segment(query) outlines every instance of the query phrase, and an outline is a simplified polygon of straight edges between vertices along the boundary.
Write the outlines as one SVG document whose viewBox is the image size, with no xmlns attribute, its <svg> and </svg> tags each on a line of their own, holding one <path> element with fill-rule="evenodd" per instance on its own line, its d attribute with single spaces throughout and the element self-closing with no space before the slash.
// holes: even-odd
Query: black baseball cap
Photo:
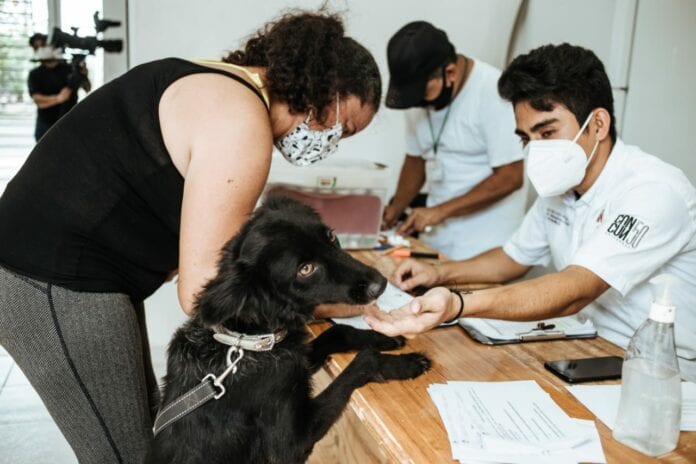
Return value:
<svg viewBox="0 0 696 464">
<path fill-rule="evenodd" d="M 401 109 L 417 106 L 422 102 L 427 82 L 433 71 L 455 58 L 455 50 L 444 31 L 425 21 L 416 21 L 408 24 L 395 33 L 389 41 L 387 49 L 387 57 L 390 76 L 389 85 L 386 98 L 386 106 L 390 108 Z"/>
</svg>

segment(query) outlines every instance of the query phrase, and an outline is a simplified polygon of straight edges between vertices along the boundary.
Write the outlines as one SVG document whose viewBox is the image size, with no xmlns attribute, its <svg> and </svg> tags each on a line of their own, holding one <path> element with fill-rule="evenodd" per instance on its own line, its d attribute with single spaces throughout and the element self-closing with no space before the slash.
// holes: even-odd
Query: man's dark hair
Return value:
<svg viewBox="0 0 696 464">
<path fill-rule="evenodd" d="M 375 112 L 379 109 L 381 94 L 381 79 L 378 67 L 371 53 L 352 38 L 345 36 L 343 22 L 338 14 L 332 14 L 321 9 L 317 12 L 293 11 L 266 25 L 247 41 L 244 48 L 228 54 L 222 61 L 238 65 L 266 67 L 267 86 L 271 96 L 287 103 L 292 113 L 302 113 L 313 107 L 317 112 L 318 121 L 323 121 L 328 104 L 334 99 L 337 93 L 342 97 L 356 95 L 363 104 L 369 104 Z"/>
<path fill-rule="evenodd" d="M 574 114 L 578 124 L 582 124 L 594 108 L 600 107 L 606 109 L 611 117 L 610 134 L 612 141 L 616 142 L 616 131 L 612 90 L 603 64 L 591 50 L 565 43 L 558 45 L 547 45 L 537 48 L 526 54 L 516 57 L 502 74 L 498 82 L 498 89 L 501 97 L 515 104 L 521 101 L 528 101 L 532 108 L 541 111 L 551 111 L 556 104 L 561 104 Z"/>
</svg>

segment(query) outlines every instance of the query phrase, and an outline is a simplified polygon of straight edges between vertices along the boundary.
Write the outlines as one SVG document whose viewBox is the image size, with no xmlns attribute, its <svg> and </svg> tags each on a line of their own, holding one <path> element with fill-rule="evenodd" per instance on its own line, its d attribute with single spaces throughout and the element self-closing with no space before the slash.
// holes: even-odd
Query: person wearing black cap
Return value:
<svg viewBox="0 0 696 464">
<path fill-rule="evenodd" d="M 503 244 L 521 223 L 525 202 L 522 148 L 514 135 L 515 123 L 512 105 L 499 97 L 496 85 L 501 71 L 483 62 L 457 53 L 445 32 L 424 21 L 417 21 L 405 25 L 389 41 L 387 52 L 390 78 L 385 106 L 396 109 L 416 108 L 407 113 L 407 152 L 394 198 L 384 212 L 383 227 L 392 227 L 427 181 L 430 189 L 426 208 L 415 208 L 397 231 L 400 233 L 423 232 L 420 236 L 425 242 L 454 259 L 465 259 Z"/>
</svg>

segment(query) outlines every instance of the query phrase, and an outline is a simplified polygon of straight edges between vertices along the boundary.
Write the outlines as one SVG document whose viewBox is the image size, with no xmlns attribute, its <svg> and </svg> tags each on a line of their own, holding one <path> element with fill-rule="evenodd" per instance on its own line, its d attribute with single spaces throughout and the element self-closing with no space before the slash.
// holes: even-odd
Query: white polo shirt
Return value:
<svg viewBox="0 0 696 464">
<path fill-rule="evenodd" d="M 516 135 L 514 114 L 512 104 L 500 98 L 497 89 L 497 82 L 501 72 L 491 65 L 475 60 L 467 81 L 450 105 L 449 114 L 439 142 L 437 154 L 433 150 L 434 143 L 427 116 L 427 110 L 420 108 L 406 111 L 407 126 L 406 145 L 408 154 L 429 159 L 437 158 L 441 164 L 443 177 L 439 180 L 428 178 L 429 188 L 427 206 L 435 206 L 466 193 L 493 173 L 494 168 L 523 159 L 523 149 Z M 465 259 L 504 244 L 520 224 L 523 218 L 526 199 L 526 187 L 516 191 L 487 208 L 466 216 L 451 218 L 436 227 L 429 234 L 422 234 L 420 238 L 428 244 L 453 259 Z M 430 111 L 431 122 L 436 136 L 443 124 L 448 110 L 446 108 L 439 111 Z"/>
<path fill-rule="evenodd" d="M 662 273 L 668 273 L 681 279 L 682 284 L 674 290 L 673 303 L 677 306 L 675 326 L 677 352 L 683 377 L 696 381 L 696 190 L 681 170 L 618 139 L 603 170 L 593 186 L 577 201 L 573 193 L 547 198 L 538 198 L 519 228 L 502 249 L 513 259 L 523 265 L 547 265 L 551 259 L 559 271 L 570 265 L 577 265 L 588 269 L 608 283 L 611 288 L 581 312 L 591 318 L 601 336 L 624 348 L 638 327 L 647 319 L 653 295 L 649 279 Z"/>
</svg>

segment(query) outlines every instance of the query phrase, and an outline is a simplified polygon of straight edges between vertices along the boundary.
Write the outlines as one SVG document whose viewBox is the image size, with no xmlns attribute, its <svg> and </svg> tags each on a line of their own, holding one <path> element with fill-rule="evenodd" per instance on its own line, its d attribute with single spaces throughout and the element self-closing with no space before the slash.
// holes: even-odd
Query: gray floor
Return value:
<svg viewBox="0 0 696 464">
<path fill-rule="evenodd" d="M 74 454 L 23 373 L 4 349 L 0 346 L 0 464 L 73 464 L 77 462 Z M 21 166 L 34 145 L 33 134 L 34 110 L 32 106 L 20 107 L 0 108 L 0 194 L 4 191 L 6 184 Z M 168 283 L 146 301 L 146 307 L 154 367 L 159 379 L 164 375 L 166 345 L 175 328 L 185 319 L 179 308 L 174 284 Z"/>
</svg>

